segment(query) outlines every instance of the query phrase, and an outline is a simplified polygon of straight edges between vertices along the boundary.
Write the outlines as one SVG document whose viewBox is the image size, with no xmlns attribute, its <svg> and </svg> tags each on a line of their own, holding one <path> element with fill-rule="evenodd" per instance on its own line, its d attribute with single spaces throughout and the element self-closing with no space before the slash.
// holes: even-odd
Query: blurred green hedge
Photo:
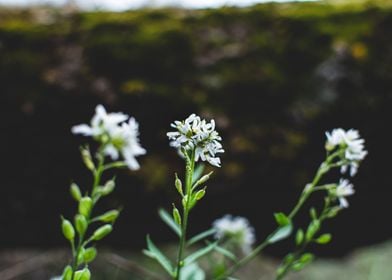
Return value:
<svg viewBox="0 0 392 280">
<path fill-rule="evenodd" d="M 350 214 L 343 215 L 333 229 L 339 236 L 332 251 L 344 252 L 350 248 L 390 237 L 386 224 L 377 216 L 388 202 L 389 186 L 388 167 L 391 151 L 386 123 L 391 119 L 392 77 L 392 8 L 377 5 L 336 5 L 321 3 L 266 4 L 243 9 L 231 8 L 192 11 L 179 9 L 145 10 L 120 13 L 98 12 L 80 12 L 69 9 L 37 8 L 25 10 L 1 9 L 0 14 L 0 128 L 2 132 L 0 156 L 4 164 L 0 192 L 0 219 L 11 226 L 1 233 L 2 246 L 63 244 L 57 226 L 59 213 L 72 213 L 70 198 L 64 199 L 71 177 L 88 184 L 79 159 L 77 147 L 84 139 L 73 137 L 69 130 L 72 125 L 89 120 L 97 103 L 102 103 L 111 110 L 120 110 L 135 116 L 141 124 L 141 140 L 149 154 L 141 160 L 143 168 L 140 172 L 121 176 L 117 196 L 109 205 L 125 204 L 125 208 L 118 235 L 111 240 L 112 244 L 142 244 L 145 232 L 162 230 L 155 212 L 158 205 L 169 206 L 173 197 L 172 172 L 181 170 L 182 164 L 167 144 L 165 133 L 173 120 L 183 118 L 193 112 L 215 118 L 224 138 L 225 153 L 222 167 L 211 184 L 205 206 L 195 212 L 195 230 L 209 226 L 213 219 L 227 212 L 248 216 L 262 237 L 272 225 L 271 211 L 287 210 L 302 187 L 310 178 L 323 156 L 324 132 L 335 127 L 358 128 L 367 140 L 370 155 L 355 182 L 358 188 Z M 362 229 L 366 220 L 379 230 L 366 233 L 366 237 L 352 235 Z M 349 220 L 351 228 L 342 228 Z M 31 234 L 23 234 L 28 227 Z M 171 238 L 162 236 L 163 241 Z"/>
</svg>

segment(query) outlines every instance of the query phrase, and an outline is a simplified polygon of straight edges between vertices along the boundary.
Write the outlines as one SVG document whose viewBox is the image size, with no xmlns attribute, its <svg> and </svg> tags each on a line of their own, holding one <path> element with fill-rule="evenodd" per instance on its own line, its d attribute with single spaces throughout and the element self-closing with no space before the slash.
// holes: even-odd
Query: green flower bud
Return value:
<svg viewBox="0 0 392 280">
<path fill-rule="evenodd" d="M 107 212 L 98 217 L 98 220 L 104 222 L 113 222 L 117 219 L 119 215 L 119 211 L 117 210 L 111 210 Z"/>
<path fill-rule="evenodd" d="M 76 183 L 72 183 L 70 187 L 70 191 L 71 195 L 76 201 L 80 201 L 81 197 L 81 193 L 80 189 Z"/>
<path fill-rule="evenodd" d="M 79 203 L 79 213 L 86 217 L 87 217 L 91 214 L 90 213 L 92 206 L 92 201 L 90 197 L 82 197 Z"/>
<path fill-rule="evenodd" d="M 213 172 L 211 172 L 203 176 L 197 181 L 195 185 L 197 185 L 198 186 L 203 184 L 208 181 L 210 177 Z"/>
<path fill-rule="evenodd" d="M 205 189 L 201 189 L 203 190 L 199 190 L 195 195 L 195 199 L 197 200 L 200 200 L 204 197 L 206 192 Z"/>
<path fill-rule="evenodd" d="M 81 235 L 82 235 L 86 232 L 88 225 L 88 223 L 85 217 L 86 216 L 80 215 L 82 214 L 77 214 L 75 217 L 75 225 L 77 232 Z"/>
<path fill-rule="evenodd" d="M 85 263 L 89 263 L 93 261 L 96 258 L 97 254 L 97 250 L 93 247 L 89 247 L 91 248 L 86 249 L 83 255 L 83 258 Z"/>
<path fill-rule="evenodd" d="M 187 203 L 188 199 L 188 195 L 185 195 L 182 200 L 182 204 L 183 208 L 186 208 Z"/>
<path fill-rule="evenodd" d="M 74 241 L 73 240 L 75 236 L 75 232 L 73 227 L 70 221 L 63 219 L 62 224 L 62 231 L 65 238 L 70 241 Z"/>
<path fill-rule="evenodd" d="M 96 240 L 96 241 L 100 240 L 109 234 L 112 230 L 113 229 L 111 225 L 109 224 L 105 225 L 104 225 L 99 228 L 93 233 L 92 240 Z"/>
<path fill-rule="evenodd" d="M 302 244 L 302 243 L 304 239 L 304 233 L 302 229 L 300 229 L 297 231 L 296 238 L 296 245 L 298 245 Z"/>
<path fill-rule="evenodd" d="M 92 160 L 92 157 L 90 152 L 88 148 L 82 148 L 80 149 L 83 161 L 86 166 L 89 170 L 93 171 L 95 170 L 95 166 Z"/>
<path fill-rule="evenodd" d="M 110 180 L 106 182 L 104 186 L 100 188 L 100 193 L 104 196 L 108 195 L 109 194 L 114 190 L 115 186 L 115 182 L 114 180 Z"/>
<path fill-rule="evenodd" d="M 81 247 L 79 253 L 77 257 L 77 264 L 78 266 L 82 264 L 84 261 L 84 256 L 83 258 L 85 250 L 84 247 Z"/>
<path fill-rule="evenodd" d="M 172 214 L 175 222 L 179 225 L 181 225 L 181 217 L 179 211 L 175 206 L 173 203 L 173 212 Z"/>
<path fill-rule="evenodd" d="M 91 274 L 88 268 L 84 268 L 83 270 L 76 271 L 75 274 L 75 280 L 90 280 L 91 278 Z"/>
<path fill-rule="evenodd" d="M 72 267 L 68 265 L 69 266 L 66 266 L 63 272 L 62 276 L 62 280 L 71 280 L 72 276 Z"/>
<path fill-rule="evenodd" d="M 181 194 L 181 196 L 183 196 L 183 192 L 182 183 L 180 179 L 178 177 L 176 173 L 175 176 L 175 186 L 179 194 Z"/>
<path fill-rule="evenodd" d="M 324 234 L 317 238 L 316 241 L 319 244 L 326 244 L 330 242 L 332 238 L 332 235 L 327 233 L 328 234 Z"/>
</svg>

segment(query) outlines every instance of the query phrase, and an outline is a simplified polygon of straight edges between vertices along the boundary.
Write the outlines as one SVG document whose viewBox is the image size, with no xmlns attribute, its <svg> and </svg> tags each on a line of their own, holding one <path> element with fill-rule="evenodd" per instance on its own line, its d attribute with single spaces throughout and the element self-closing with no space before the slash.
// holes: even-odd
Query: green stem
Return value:
<svg viewBox="0 0 392 280">
<path fill-rule="evenodd" d="M 95 194 L 98 186 L 99 186 L 104 169 L 104 157 L 100 149 L 97 156 L 98 160 L 98 166 L 93 172 L 93 182 L 91 194 L 92 194 L 93 200 L 92 206 L 90 212 L 91 213 L 92 212 L 95 205 L 98 200 L 98 197 L 95 197 Z M 78 261 L 81 250 L 84 247 L 86 243 L 84 240 L 85 237 L 85 233 L 79 235 L 78 246 L 77 244 L 76 251 L 73 247 L 73 250 L 72 273 L 71 280 L 74 280 L 75 276 L 75 273 L 78 267 Z M 86 217 L 87 223 L 89 225 L 91 221 L 90 218 L 90 213 L 88 217 Z M 87 229 L 84 231 L 87 232 Z"/>
<path fill-rule="evenodd" d="M 174 279 L 179 280 L 181 275 L 181 271 L 183 264 L 183 256 L 186 244 L 186 236 L 188 220 L 190 209 L 190 205 L 192 194 L 192 182 L 194 170 L 195 163 L 194 159 L 195 155 L 195 151 L 193 149 L 191 156 L 187 157 L 186 172 L 186 183 L 185 190 L 186 202 L 183 208 L 183 213 L 181 230 L 181 234 L 178 253 L 177 262 L 177 267 Z"/>
<path fill-rule="evenodd" d="M 293 254 L 293 256 L 294 256 L 292 261 L 284 265 L 284 269 L 282 271 L 278 276 L 277 274 L 276 280 L 282 280 L 287 274 L 290 270 L 293 264 L 302 254 L 307 247 L 314 239 L 311 240 L 305 241 L 304 242 L 300 248 L 296 250 Z M 329 209 L 330 202 L 331 201 L 327 200 L 322 211 L 322 213 L 319 218 L 320 225 L 320 229 L 321 227 L 322 222 L 327 218 L 327 214 Z"/>
<path fill-rule="evenodd" d="M 287 217 L 293 219 L 302 207 L 316 187 L 324 174 L 329 171 L 331 167 L 331 163 L 335 158 L 339 156 L 339 151 L 327 156 L 327 158 L 320 166 L 315 176 L 310 184 L 305 187 L 301 195 L 299 200 Z M 220 280 L 225 279 L 235 273 L 240 267 L 244 265 L 250 261 L 255 257 L 266 247 L 270 244 L 267 239 L 254 249 L 250 254 L 246 256 L 236 263 L 225 273 L 213 279 L 216 280 Z M 279 230 L 278 226 L 269 236 L 273 235 Z"/>
</svg>

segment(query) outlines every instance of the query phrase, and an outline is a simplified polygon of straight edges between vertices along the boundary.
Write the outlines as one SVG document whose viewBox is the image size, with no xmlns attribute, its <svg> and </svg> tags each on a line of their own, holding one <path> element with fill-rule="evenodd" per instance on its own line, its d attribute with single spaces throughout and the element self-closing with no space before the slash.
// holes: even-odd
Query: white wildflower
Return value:
<svg viewBox="0 0 392 280">
<path fill-rule="evenodd" d="M 341 179 L 339 183 L 339 184 L 334 192 L 334 195 L 339 199 L 340 207 L 343 208 L 347 208 L 349 205 L 347 200 L 346 197 L 349 196 L 353 195 L 355 192 L 353 184 L 352 184 L 346 179 Z"/>
<path fill-rule="evenodd" d="M 353 176 L 356 174 L 358 168 L 359 162 L 363 160 L 367 154 L 364 145 L 365 140 L 361 138 L 358 131 L 353 129 L 346 131 L 340 128 L 335 129 L 331 132 L 326 132 L 327 141 L 326 144 L 326 149 L 330 151 L 335 149 L 337 147 L 345 150 L 342 156 L 344 163 L 341 167 L 341 173 L 345 173 L 350 167 L 350 175 Z"/>
<path fill-rule="evenodd" d="M 81 134 L 85 136 L 91 136 L 95 139 L 103 144 L 103 153 L 108 156 L 110 156 L 113 160 L 117 160 L 122 155 L 128 167 L 133 170 L 139 169 L 139 165 L 135 157 L 146 153 L 145 149 L 140 146 L 139 139 L 139 129 L 138 124 L 134 118 L 122 113 L 107 113 L 102 105 L 98 105 L 95 110 L 95 114 L 91 121 L 91 125 L 83 124 L 75 126 L 71 129 L 74 134 Z"/>
<path fill-rule="evenodd" d="M 193 114 L 183 121 L 176 121 L 170 125 L 178 131 L 166 133 L 170 141 L 171 139 L 170 146 L 180 149 L 191 150 L 195 149 L 195 161 L 201 160 L 206 161 L 215 166 L 220 167 L 220 158 L 215 155 L 218 153 L 223 153 L 224 151 L 221 143 L 219 142 L 222 140 L 215 128 L 215 121 L 211 120 L 209 123 L 205 120 L 201 120 L 199 116 Z"/>
<path fill-rule="evenodd" d="M 213 227 L 216 231 L 215 237 L 218 239 L 226 239 L 232 242 L 240 247 L 245 254 L 249 253 L 251 250 L 251 248 L 255 241 L 255 235 L 253 227 L 250 226 L 249 222 L 246 218 L 240 217 L 234 217 L 230 215 L 225 215 L 225 216 L 213 222 Z"/>
</svg>

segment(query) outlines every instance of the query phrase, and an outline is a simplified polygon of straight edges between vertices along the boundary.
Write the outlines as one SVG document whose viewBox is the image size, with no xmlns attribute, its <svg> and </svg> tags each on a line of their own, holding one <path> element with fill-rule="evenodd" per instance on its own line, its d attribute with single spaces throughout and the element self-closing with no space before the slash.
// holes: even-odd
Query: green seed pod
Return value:
<svg viewBox="0 0 392 280">
<path fill-rule="evenodd" d="M 119 211 L 117 210 L 111 210 L 107 212 L 98 217 L 98 220 L 104 222 L 113 222 L 117 219 L 119 215 Z"/>
<path fill-rule="evenodd" d="M 172 213 L 174 221 L 179 225 L 181 225 L 181 217 L 179 211 L 175 206 L 173 203 L 173 213 Z"/>
<path fill-rule="evenodd" d="M 90 152 L 88 148 L 82 148 L 80 149 L 83 161 L 86 166 L 89 170 L 93 171 L 95 170 L 95 166 L 92 160 L 92 157 Z"/>
<path fill-rule="evenodd" d="M 93 261 L 96 257 L 97 253 L 97 250 L 93 247 L 89 247 L 91 248 L 86 249 L 83 255 L 83 258 L 85 263 L 89 263 Z"/>
<path fill-rule="evenodd" d="M 100 193 L 104 196 L 108 195 L 109 194 L 114 190 L 115 186 L 115 182 L 114 180 L 110 180 L 106 182 L 104 186 L 100 188 Z"/>
<path fill-rule="evenodd" d="M 87 217 L 91 214 L 90 213 L 92 206 L 92 201 L 90 197 L 82 197 L 79 203 L 79 213 L 84 216 Z"/>
<path fill-rule="evenodd" d="M 63 272 L 62 276 L 62 280 L 71 280 L 72 276 L 72 267 L 68 265 L 69 266 L 66 266 Z"/>
<path fill-rule="evenodd" d="M 71 195 L 76 201 L 80 201 L 80 200 L 82 196 L 81 197 L 81 192 L 79 187 L 76 183 L 72 183 L 70 187 L 70 191 Z"/>
<path fill-rule="evenodd" d="M 83 270 L 76 271 L 75 274 L 75 280 L 90 280 L 91 278 L 91 274 L 88 268 L 84 268 Z"/>
<path fill-rule="evenodd" d="M 175 176 L 175 186 L 179 194 L 181 194 L 181 196 L 183 196 L 183 192 L 182 183 L 180 179 L 178 177 L 176 173 Z"/>
<path fill-rule="evenodd" d="M 111 225 L 109 224 L 105 225 L 104 225 L 97 229 L 93 234 L 92 239 L 97 241 L 100 240 L 109 234 L 112 230 L 113 229 Z"/>
<path fill-rule="evenodd" d="M 80 215 L 82 214 L 77 214 L 75 217 L 75 225 L 77 232 L 81 235 L 82 235 L 86 232 L 88 225 L 88 223 L 85 217 L 86 216 Z"/>
<path fill-rule="evenodd" d="M 62 231 L 65 238 L 70 241 L 74 241 L 73 240 L 75 236 L 75 232 L 73 227 L 70 221 L 63 219 L 62 224 Z"/>
</svg>

